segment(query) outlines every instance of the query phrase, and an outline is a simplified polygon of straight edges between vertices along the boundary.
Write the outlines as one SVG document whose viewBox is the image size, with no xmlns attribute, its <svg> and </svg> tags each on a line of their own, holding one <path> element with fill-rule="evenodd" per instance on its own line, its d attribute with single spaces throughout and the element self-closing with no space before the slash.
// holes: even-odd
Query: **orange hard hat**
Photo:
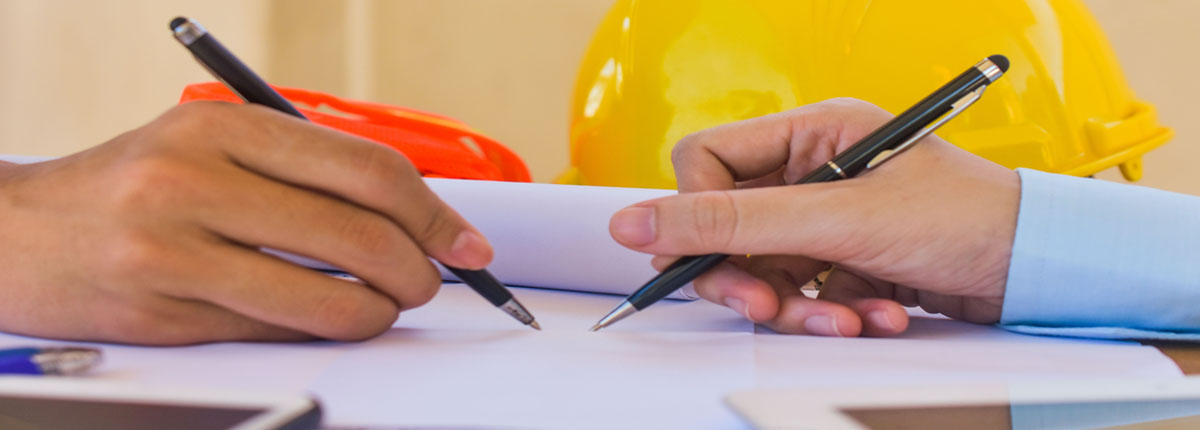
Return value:
<svg viewBox="0 0 1200 430">
<path fill-rule="evenodd" d="M 524 162 L 507 147 L 452 118 L 418 110 L 369 102 L 345 99 L 314 91 L 293 88 L 273 87 L 283 96 L 290 101 L 311 121 L 389 146 L 404 154 L 417 168 L 423 176 L 430 177 L 526 182 L 531 182 L 530 174 Z M 213 100 L 240 103 L 241 99 L 220 82 L 193 84 L 185 88 L 180 103 L 198 100 Z M 318 108 L 327 108 L 338 113 L 328 113 Z"/>
</svg>

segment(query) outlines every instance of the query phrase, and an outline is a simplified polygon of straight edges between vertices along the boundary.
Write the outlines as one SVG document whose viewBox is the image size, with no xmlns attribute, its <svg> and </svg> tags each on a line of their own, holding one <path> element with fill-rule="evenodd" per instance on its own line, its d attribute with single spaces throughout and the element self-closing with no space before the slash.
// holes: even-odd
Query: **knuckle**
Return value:
<svg viewBox="0 0 1200 430">
<path fill-rule="evenodd" d="M 674 146 L 671 151 L 671 160 L 674 166 L 678 166 L 693 154 L 697 149 L 701 147 L 701 142 L 704 131 L 690 133 L 679 140 Z"/>
<path fill-rule="evenodd" d="M 397 193 L 398 188 L 404 183 L 420 177 L 419 173 L 413 164 L 401 153 L 385 146 L 373 143 L 363 142 L 351 157 L 349 167 L 360 174 L 360 176 L 367 179 L 365 183 L 369 188 L 370 195 L 388 198 L 393 198 Z"/>
<path fill-rule="evenodd" d="M 693 281 L 693 287 L 695 294 L 706 300 L 719 305 L 725 306 L 724 302 L 725 298 L 721 293 L 719 286 L 713 281 L 711 276 L 706 276 L 702 275 Z"/>
<path fill-rule="evenodd" d="M 776 319 L 772 321 L 771 328 L 780 332 L 787 334 L 803 334 L 807 332 L 804 329 L 804 317 L 798 313 L 793 312 L 789 313 L 781 313 Z"/>
<path fill-rule="evenodd" d="M 121 281 L 121 283 L 152 277 L 153 273 L 162 269 L 161 262 L 168 251 L 167 247 L 157 240 L 153 239 L 149 234 L 133 229 L 125 228 L 108 241 L 105 252 L 102 253 L 102 261 L 97 270 L 113 280 Z"/>
<path fill-rule="evenodd" d="M 828 104 L 835 107 L 846 108 L 860 108 L 871 104 L 859 99 L 851 97 L 838 97 L 827 100 Z"/>
<path fill-rule="evenodd" d="M 790 297 L 792 298 L 784 298 L 780 305 L 780 309 L 777 315 L 766 324 L 772 329 L 782 333 L 791 334 L 805 334 L 804 323 L 809 314 L 802 308 L 807 298 Z"/>
<path fill-rule="evenodd" d="M 134 304 L 127 306 L 119 312 L 112 312 L 109 317 L 102 320 L 100 330 L 103 338 L 123 342 L 162 346 L 183 344 L 188 341 L 177 336 L 173 326 L 175 322 L 165 317 L 151 306 L 146 304 Z"/>
<path fill-rule="evenodd" d="M 110 317 L 103 320 L 108 329 L 115 333 L 135 333 L 146 329 L 153 326 L 157 319 L 157 315 L 150 311 L 142 307 L 136 306 L 130 306 L 119 312 L 113 312 Z"/>
<path fill-rule="evenodd" d="M 452 233 L 462 229 L 457 224 L 445 205 L 439 203 L 433 205 L 428 209 L 427 218 L 413 233 L 414 239 L 419 243 L 427 243 L 441 236 L 455 237 L 456 235 L 443 233 Z"/>
<path fill-rule="evenodd" d="M 397 302 L 401 309 L 411 309 L 424 305 L 432 300 L 440 288 L 442 281 L 440 275 L 433 265 L 426 260 L 422 259 L 419 266 L 410 272 L 410 278 L 401 288 L 396 298 Z"/>
<path fill-rule="evenodd" d="M 362 340 L 377 335 L 387 328 L 380 328 L 382 319 L 378 315 L 377 306 L 373 306 L 368 299 L 352 294 L 341 294 L 337 292 L 332 292 L 319 301 L 314 311 L 314 316 L 317 320 L 322 322 L 324 328 L 329 331 L 328 337 L 340 340 Z"/>
<path fill-rule="evenodd" d="M 697 194 L 693 200 L 691 209 L 692 217 L 691 221 L 692 235 L 700 248 L 708 250 L 727 250 L 732 242 L 738 227 L 739 218 L 737 209 L 733 198 L 728 191 L 712 191 Z"/>
<path fill-rule="evenodd" d="M 234 106 L 228 103 L 207 101 L 195 101 L 176 106 L 167 111 L 160 119 L 163 124 L 171 133 L 183 135 L 209 130 L 215 125 L 225 120 Z"/>
<path fill-rule="evenodd" d="M 852 97 L 843 96 L 839 97 L 835 97 L 828 100 L 828 102 L 832 104 L 839 105 L 856 104 L 861 102 L 860 100 Z"/>
<path fill-rule="evenodd" d="M 430 302 L 435 296 L 440 287 L 441 283 L 440 277 L 432 277 L 431 279 L 417 284 L 413 289 L 409 299 L 404 304 L 405 308 L 409 309 L 421 306 Z"/>
<path fill-rule="evenodd" d="M 868 115 L 872 118 L 876 117 L 885 118 L 892 116 L 887 111 L 867 101 L 850 97 L 838 97 L 822 102 L 830 113 L 849 115 Z"/>
<path fill-rule="evenodd" d="M 122 167 L 118 177 L 114 182 L 110 194 L 116 210 L 123 213 L 140 213 L 150 209 L 160 209 L 176 207 L 179 200 L 192 194 L 190 187 L 195 183 L 195 177 L 184 164 L 166 156 L 145 156 L 126 163 Z"/>
<path fill-rule="evenodd" d="M 363 212 L 343 218 L 339 230 L 339 236 L 349 244 L 366 261 L 372 263 L 393 261 L 398 248 L 397 243 L 399 239 L 394 228 L 390 226 L 388 221 L 373 213 Z"/>
</svg>

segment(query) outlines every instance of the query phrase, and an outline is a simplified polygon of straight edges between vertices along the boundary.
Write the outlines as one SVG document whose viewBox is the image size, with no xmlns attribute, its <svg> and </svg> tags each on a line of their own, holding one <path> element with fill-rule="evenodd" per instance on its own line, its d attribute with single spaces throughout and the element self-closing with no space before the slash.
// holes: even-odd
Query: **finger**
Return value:
<svg viewBox="0 0 1200 430">
<path fill-rule="evenodd" d="M 810 282 L 827 267 L 827 263 L 801 257 L 781 256 L 755 256 L 750 258 L 745 268 L 752 274 L 768 282 L 779 298 L 780 309 L 776 313 L 776 318 L 763 324 L 781 333 L 822 335 L 823 336 L 856 336 L 860 328 L 857 318 L 847 318 L 843 308 L 836 306 L 829 306 L 811 299 L 801 291 L 801 287 Z"/>
<path fill-rule="evenodd" d="M 749 274 L 740 268 L 729 262 L 723 262 L 697 278 L 694 282 L 696 293 L 701 297 L 709 301 L 726 306 L 738 312 L 751 321 L 756 322 L 766 321 L 775 317 L 779 307 L 779 297 L 768 283 Z"/>
<path fill-rule="evenodd" d="M 737 181 L 747 180 L 769 174 L 784 165 L 788 161 L 790 136 L 790 117 L 783 112 L 728 124 L 689 135 L 676 144 L 672 152 L 672 162 L 675 169 L 679 192 L 688 192 L 734 188 Z"/>
<path fill-rule="evenodd" d="M 339 340 L 362 340 L 376 335 L 390 328 L 396 319 L 399 309 L 392 299 L 364 285 L 333 278 L 315 271 L 302 268 L 254 250 L 231 245 L 216 248 L 209 258 L 197 255 L 197 259 L 223 269 L 206 271 L 195 279 L 178 281 L 169 288 L 168 294 L 174 297 L 205 301 L 259 321 L 307 333 L 318 337 Z M 234 272 L 238 276 L 226 276 Z"/>
<path fill-rule="evenodd" d="M 791 261 L 797 264 L 796 273 L 784 275 L 784 270 L 777 269 L 769 270 L 769 282 L 747 272 L 757 264 L 756 270 L 765 274 L 764 265 L 786 262 L 788 258 L 771 256 L 767 258 L 757 257 L 734 257 L 696 279 L 696 291 L 706 300 L 732 307 L 744 306 L 743 315 L 780 333 L 831 336 L 857 336 L 863 328 L 858 315 L 846 306 L 825 301 L 806 298 L 799 290 L 798 274 L 814 274 L 823 267 L 823 263 L 817 262 Z M 804 277 L 805 282 L 811 277 Z"/>
<path fill-rule="evenodd" d="M 777 314 L 780 301 L 785 298 L 802 294 L 799 288 L 808 282 L 825 267 L 826 263 L 790 256 L 757 256 L 749 258 L 744 256 L 731 256 L 725 262 L 701 276 L 694 282 L 696 293 L 706 300 L 735 309 L 752 321 L 759 322 L 773 318 Z M 655 256 L 651 261 L 656 270 L 661 271 L 679 258 L 672 256 Z M 774 293 L 773 297 L 765 297 L 761 294 L 763 281 Z"/>
<path fill-rule="evenodd" d="M 669 266 L 680 258 L 679 256 L 662 256 L 660 255 L 652 257 L 651 262 L 652 267 L 657 271 L 661 272 Z"/>
<path fill-rule="evenodd" d="M 823 262 L 802 257 L 781 255 L 759 255 L 749 258 L 745 268 L 751 274 L 768 282 L 781 298 L 799 295 L 803 295 L 801 288 L 819 275 L 828 265 Z"/>
<path fill-rule="evenodd" d="M 805 334 L 840 337 L 854 337 L 860 335 L 862 328 L 862 323 L 857 313 L 845 306 L 837 303 L 809 298 L 802 295 L 795 295 L 782 299 L 779 312 L 774 319 L 762 323 L 778 333 L 793 334 Z"/>
<path fill-rule="evenodd" d="M 908 312 L 898 303 L 892 300 L 881 298 L 878 290 L 887 286 L 873 284 L 865 279 L 847 271 L 836 269 L 830 273 L 817 298 L 845 305 L 858 314 L 863 323 L 863 334 L 870 336 L 890 336 L 900 334 L 908 328 Z"/>
<path fill-rule="evenodd" d="M 270 342 L 292 342 L 309 341 L 318 339 L 311 334 L 256 320 L 211 304 L 199 302 L 188 303 L 193 309 L 194 316 L 191 324 L 185 324 L 183 335 L 192 337 L 197 342 L 239 341 Z"/>
<path fill-rule="evenodd" d="M 785 181 L 786 166 L 782 166 L 774 172 L 755 178 L 737 182 L 735 187 L 736 189 L 757 188 L 773 186 L 791 185 Z"/>
<path fill-rule="evenodd" d="M 221 151 L 240 165 L 265 176 L 307 188 L 323 191 L 379 212 L 399 224 L 429 256 L 452 266 L 469 269 L 483 269 L 492 258 L 492 249 L 483 236 L 436 196 L 424 183 L 415 167 L 400 153 L 390 148 L 351 135 L 303 121 L 260 106 L 213 103 L 190 103 L 176 109 L 195 118 L 184 124 L 207 129 L 218 123 L 220 132 L 212 138 Z"/>
<path fill-rule="evenodd" d="M 681 140 L 673 149 L 672 157 L 680 192 L 732 189 L 737 181 L 751 180 L 769 174 L 783 166 L 787 166 L 783 176 L 787 183 L 792 183 L 821 163 L 830 159 L 839 150 L 849 146 L 892 117 L 886 111 L 862 101 L 842 98 L 804 106 L 788 111 L 724 125 L 690 135 Z"/>
<path fill-rule="evenodd" d="M 432 298 L 433 289 L 421 287 L 440 284 L 440 275 L 424 253 L 400 227 L 380 214 L 328 196 L 270 180 L 247 172 L 231 169 L 220 176 L 224 186 L 210 188 L 225 191 L 202 204 L 195 205 L 191 214 L 199 224 L 220 235 L 238 243 L 280 250 L 326 262 L 351 273 L 389 295 L 404 308 L 419 306 Z"/>
<path fill-rule="evenodd" d="M 276 342 L 290 342 L 307 341 L 317 339 L 313 335 L 303 332 L 259 321 L 205 302 L 191 300 L 187 301 L 173 300 L 172 306 L 164 306 L 161 318 L 153 325 L 156 329 L 147 331 L 141 330 L 132 342 L 144 344 L 165 345 L 184 345 L 211 342 L 233 341 Z"/>
<path fill-rule="evenodd" d="M 56 330 L 45 324 L 28 334 L 71 340 L 84 340 L 162 346 L 172 346 L 221 341 L 253 341 L 286 342 L 314 340 L 313 335 L 261 322 L 199 300 L 183 299 L 161 295 L 104 295 L 89 302 L 90 310 L 99 310 L 106 316 L 89 324 L 64 330 Z M 48 327 L 51 331 L 39 331 Z"/>
<path fill-rule="evenodd" d="M 850 181 L 729 191 L 713 191 L 683 194 L 642 202 L 618 211 L 610 221 L 610 234 L 622 245 L 638 251 L 658 255 L 694 255 L 721 253 L 734 255 L 755 254 L 800 255 L 822 261 L 838 261 L 845 256 L 845 243 L 855 243 L 857 237 L 873 237 L 874 229 L 885 228 L 886 224 L 865 222 L 876 213 L 859 200 L 870 197 L 869 192 L 841 191 L 846 188 L 860 186 Z"/>
</svg>

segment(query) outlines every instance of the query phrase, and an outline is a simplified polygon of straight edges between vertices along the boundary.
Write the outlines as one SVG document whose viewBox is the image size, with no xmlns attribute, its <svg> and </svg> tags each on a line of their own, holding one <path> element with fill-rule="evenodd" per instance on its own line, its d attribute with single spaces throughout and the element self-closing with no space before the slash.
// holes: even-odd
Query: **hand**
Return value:
<svg viewBox="0 0 1200 430">
<path fill-rule="evenodd" d="M 1020 187 L 1017 173 L 962 150 L 933 135 L 876 169 L 850 180 L 787 187 L 891 118 L 890 114 L 863 101 L 836 99 L 776 114 L 722 126 L 688 136 L 674 148 L 673 157 L 681 195 L 638 203 L 615 214 L 609 227 L 614 238 L 628 248 L 657 255 L 653 263 L 660 271 L 678 256 L 721 253 L 736 255 L 693 283 L 702 298 L 734 308 L 749 319 L 781 332 L 836 336 L 895 335 L 907 329 L 908 316 L 903 306 L 920 306 L 927 311 L 978 323 L 993 323 L 999 321 L 1016 222 Z M 814 301 L 798 291 L 831 263 L 834 268 Z"/>
<path fill-rule="evenodd" d="M 459 268 L 482 269 L 492 260 L 492 250 L 484 237 L 430 191 L 404 156 L 386 147 L 259 107 L 217 103 L 191 103 L 175 108 L 149 124 L 89 150 L 68 157 L 31 165 L 0 165 L 0 268 L 0 330 L 32 336 L 163 345 L 232 340 L 364 339 L 388 330 L 400 311 L 430 301 L 442 281 L 427 255 Z M 339 280 L 257 251 L 263 246 L 329 262 L 363 279 L 366 285 Z"/>
</svg>

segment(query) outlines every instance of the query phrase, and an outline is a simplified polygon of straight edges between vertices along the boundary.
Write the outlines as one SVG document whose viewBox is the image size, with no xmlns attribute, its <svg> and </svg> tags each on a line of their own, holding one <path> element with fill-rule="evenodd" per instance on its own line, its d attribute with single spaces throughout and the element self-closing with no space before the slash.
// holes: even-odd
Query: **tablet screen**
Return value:
<svg viewBox="0 0 1200 430">
<path fill-rule="evenodd" d="M 74 399 L 0 396 L 0 428 L 8 430 L 108 428 L 132 430 L 169 429 L 189 430 L 194 429 L 228 429 L 266 411 L 263 409 L 247 409 L 203 407 L 162 404 L 111 402 Z"/>
<path fill-rule="evenodd" d="M 1180 399 L 1059 403 L 1043 403 L 863 408 L 846 408 L 839 411 L 867 428 L 879 430 L 897 430 L 943 428 L 967 428 L 985 430 L 1112 427 L 1132 430 L 1139 429 L 1200 428 L 1200 398 L 1194 399 Z"/>
</svg>

